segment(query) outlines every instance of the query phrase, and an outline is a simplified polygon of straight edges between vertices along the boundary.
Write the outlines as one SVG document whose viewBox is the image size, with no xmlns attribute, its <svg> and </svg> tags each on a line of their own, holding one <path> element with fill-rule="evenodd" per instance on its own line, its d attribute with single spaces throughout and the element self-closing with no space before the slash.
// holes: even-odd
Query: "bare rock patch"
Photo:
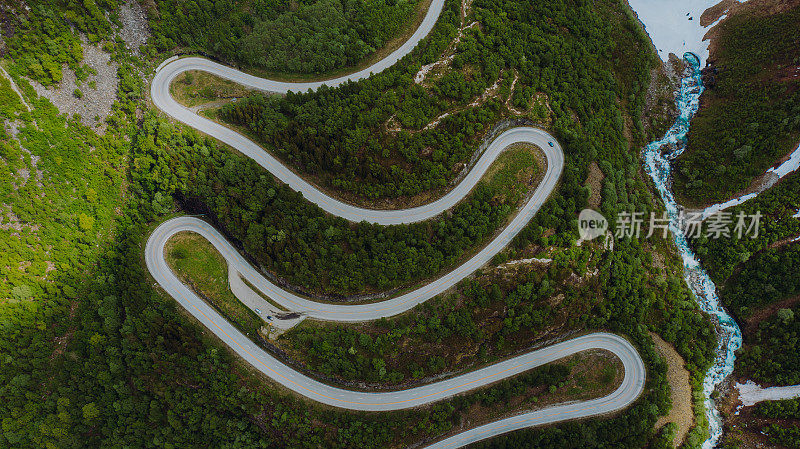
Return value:
<svg viewBox="0 0 800 449">
<path fill-rule="evenodd" d="M 86 126 L 94 128 L 101 134 L 105 129 L 104 121 L 110 114 L 116 95 L 118 83 L 117 74 L 118 65 L 110 60 L 110 55 L 104 52 L 98 47 L 90 44 L 84 40 L 82 44 L 84 55 L 83 64 L 93 69 L 94 73 L 89 75 L 85 82 L 79 82 L 71 69 L 64 67 L 63 72 L 63 78 L 60 84 L 56 86 L 46 87 L 35 81 L 28 80 L 38 95 L 49 99 L 60 112 L 68 115 L 79 114 L 82 122 Z"/>
<path fill-rule="evenodd" d="M 140 47 L 145 44 L 150 34 L 150 32 L 145 11 L 137 0 L 129 0 L 120 6 L 120 20 L 123 27 L 119 30 L 120 36 L 134 55 L 139 55 Z"/>
</svg>

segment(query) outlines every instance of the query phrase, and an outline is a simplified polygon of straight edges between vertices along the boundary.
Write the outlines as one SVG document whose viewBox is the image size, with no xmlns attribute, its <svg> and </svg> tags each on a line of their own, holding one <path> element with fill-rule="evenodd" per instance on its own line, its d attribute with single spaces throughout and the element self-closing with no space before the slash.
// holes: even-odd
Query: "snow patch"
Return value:
<svg viewBox="0 0 800 449">
<path fill-rule="evenodd" d="M 776 168 L 772 168 L 767 171 L 769 173 L 774 173 L 779 177 L 777 178 L 782 178 L 800 168 L 800 143 L 797 148 L 793 152 L 788 159 Z"/>
<path fill-rule="evenodd" d="M 739 392 L 739 398 L 744 406 L 752 406 L 761 401 L 790 399 L 800 397 L 800 385 L 764 388 L 750 380 L 744 384 L 737 383 L 736 387 Z"/>
<path fill-rule="evenodd" d="M 766 173 L 768 180 L 760 187 L 758 191 L 721 203 L 715 204 L 704 209 L 702 213 L 702 219 L 705 219 L 714 214 L 722 211 L 731 207 L 736 206 L 756 197 L 761 193 L 767 190 L 784 177 L 800 168 L 800 145 L 793 152 L 786 161 L 782 163 L 777 167 L 770 168 Z M 795 218 L 800 218 L 796 214 Z"/>
<path fill-rule="evenodd" d="M 706 27 L 701 26 L 700 17 L 705 10 L 717 4 L 720 0 L 630 0 L 630 5 L 644 26 L 657 50 L 658 54 L 665 63 L 671 52 L 680 58 L 686 51 L 695 54 L 700 60 L 702 67 L 709 56 L 708 42 L 704 39 L 707 31 L 718 23 L 724 16 L 719 18 L 713 23 Z"/>
<path fill-rule="evenodd" d="M 727 202 L 715 204 L 704 209 L 702 213 L 701 219 L 704 220 L 710 216 L 729 208 L 736 206 L 745 202 L 757 196 L 759 192 L 755 192 L 727 201 Z"/>
</svg>

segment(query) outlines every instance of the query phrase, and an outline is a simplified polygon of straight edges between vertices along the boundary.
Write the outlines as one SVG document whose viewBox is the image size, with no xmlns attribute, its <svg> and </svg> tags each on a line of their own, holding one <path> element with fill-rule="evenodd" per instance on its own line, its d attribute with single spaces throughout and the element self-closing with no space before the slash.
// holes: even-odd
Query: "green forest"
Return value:
<svg viewBox="0 0 800 449">
<path fill-rule="evenodd" d="M 752 187 L 760 175 L 797 147 L 800 136 L 800 83 L 792 72 L 800 63 L 799 40 L 800 6 L 788 4 L 783 8 L 742 8 L 723 21 L 714 33 L 710 63 L 702 74 L 706 90 L 688 136 L 687 150 L 676 162 L 675 193 L 684 203 L 697 205 L 724 201 Z M 800 264 L 800 244 L 791 242 L 800 235 L 800 221 L 793 217 L 800 207 L 800 175 L 794 172 L 753 199 L 726 211 L 734 218 L 741 214 L 763 214 L 757 238 L 697 239 L 692 243 L 703 265 L 718 287 L 720 299 L 737 320 L 743 332 L 743 347 L 738 351 L 734 377 L 740 382 L 752 380 L 764 386 L 797 384 L 800 380 L 800 363 L 796 350 L 798 330 L 797 307 L 798 288 L 797 275 Z M 729 447 L 737 447 L 754 438 L 765 444 L 800 448 L 798 417 L 786 411 L 780 403 L 764 402 L 738 416 L 731 415 L 727 426 Z"/>
<path fill-rule="evenodd" d="M 800 292 L 796 277 L 800 264 L 800 244 L 791 241 L 800 235 L 800 221 L 792 217 L 800 207 L 800 174 L 794 172 L 756 198 L 728 210 L 732 215 L 762 213 L 758 238 L 738 238 L 734 234 L 729 238 L 711 239 L 703 237 L 692 242 L 699 257 L 707 271 L 717 285 L 720 299 L 742 325 L 744 333 L 744 348 L 737 353 L 737 375 L 761 382 L 786 385 L 797 383 L 800 366 L 795 358 L 792 301 Z M 785 306 L 779 305 L 788 300 Z"/>
<path fill-rule="evenodd" d="M 527 184 L 512 184 L 508 182 L 480 183 L 464 202 L 456 206 L 448 216 L 413 225 L 383 226 L 361 223 L 354 225 L 343 219 L 328 215 L 287 186 L 278 183 L 254 162 L 193 133 L 181 133 L 168 123 L 147 117 L 134 145 L 134 162 L 144 178 L 135 180 L 158 199 L 151 205 L 155 212 L 165 213 L 169 208 L 174 194 L 188 212 L 206 214 L 233 238 L 256 263 L 296 286 L 310 291 L 345 294 L 370 290 L 383 290 L 400 286 L 443 271 L 489 238 L 505 221 L 529 188 Z"/>
<path fill-rule="evenodd" d="M 796 251 L 787 250 L 788 241 L 800 235 L 800 221 L 792 217 L 800 207 L 800 173 L 793 173 L 754 199 L 727 210 L 734 219 L 740 214 L 750 215 L 761 213 L 759 232 L 756 238 L 747 237 L 739 239 L 735 233 L 718 239 L 702 236 L 692 242 L 703 265 L 716 284 L 720 285 L 720 296 L 727 306 L 731 307 L 733 312 L 745 319 L 754 309 L 785 298 L 792 294 L 796 286 L 792 284 L 793 279 L 781 276 L 786 267 L 795 264 L 791 259 L 796 258 Z"/>
<path fill-rule="evenodd" d="M 746 317 L 765 306 L 797 296 L 800 292 L 800 286 L 795 278 L 795 274 L 800 272 L 800 244 L 795 243 L 759 251 L 742 265 L 739 271 L 726 283 L 723 296 L 727 304 L 739 313 L 742 317 Z"/>
<path fill-rule="evenodd" d="M 148 12 L 153 35 L 153 51 L 172 51 L 176 48 L 212 55 L 228 63 L 281 73 L 318 74 L 356 65 L 402 32 L 415 26 L 412 19 L 417 15 L 418 0 L 303 0 L 295 3 L 285 0 L 203 0 L 197 1 L 157 0 Z"/>
<path fill-rule="evenodd" d="M 627 157 L 633 169 L 637 155 L 626 146 L 643 142 L 642 95 L 649 80 L 649 71 L 626 71 L 624 63 L 647 68 L 656 63 L 651 53 L 631 50 L 645 37 L 628 16 L 608 22 L 607 15 L 624 13 L 597 4 L 563 2 L 555 5 L 541 3 L 489 2 L 478 0 L 473 3 L 475 19 L 484 26 L 465 29 L 448 71 L 426 88 L 412 81 L 421 65 L 407 61 L 366 80 L 339 88 L 279 97 L 257 96 L 225 106 L 220 115 L 225 121 L 245 127 L 266 148 L 325 185 L 370 198 L 411 195 L 447 184 L 455 176 L 457 163 L 467 163 L 478 141 L 505 112 L 502 104 L 496 100 L 450 114 L 434 128 L 422 129 L 439 115 L 464 105 L 499 80 L 509 87 L 515 76 L 519 77 L 513 93 L 501 88 L 501 96 L 511 95 L 515 106 L 528 110 L 533 93 L 542 92 L 549 100 L 549 106 L 555 116 L 553 131 L 566 146 L 575 174 L 583 175 L 587 163 L 599 156 Z M 450 3 L 432 34 L 412 55 L 422 63 L 431 62 L 454 34 L 450 26 L 459 14 Z M 626 198 L 626 187 L 610 180 L 603 190 L 633 204 L 636 198 Z M 622 142 L 625 112 L 632 116 L 635 142 Z M 403 128 L 397 135 L 385 129 L 384 124 L 394 117 Z M 630 48 L 610 23 L 621 22 L 629 28 L 624 36 L 630 41 Z M 571 39 L 551 39 L 560 27 L 573 30 Z M 573 173 L 567 172 L 564 185 L 571 185 Z M 623 111 L 613 99 L 622 97 Z M 566 211 L 571 218 L 573 208 L 567 205 Z M 550 21 L 536 20 L 543 16 L 552 17 Z"/>
<path fill-rule="evenodd" d="M 123 63 L 120 67 L 119 101 L 115 104 L 106 133 L 102 136 L 81 124 L 77 118 L 64 116 L 46 99 L 37 98 L 31 86 L 18 76 L 21 68 L 14 64 L 7 69 L 26 93 L 29 112 L 6 78 L 0 78 L 0 96 L 3 106 L 0 110 L 0 119 L 11 127 L 0 127 L 0 162 L 3 172 L 0 190 L 2 238 L 0 296 L 8 299 L 0 303 L 0 324 L 14 336 L 18 326 L 30 326 L 29 317 L 48 312 L 48 297 L 61 306 L 76 305 L 79 297 L 78 289 L 85 276 L 90 276 L 94 262 L 113 239 L 112 229 L 122 197 L 126 160 L 130 147 L 126 141 L 129 130 L 126 105 L 138 97 L 141 87 L 130 76 L 131 67 Z M 43 317 L 39 317 L 36 326 L 44 326 Z"/>
<path fill-rule="evenodd" d="M 387 227 L 349 223 L 327 215 L 238 153 L 160 116 L 146 103 L 147 77 L 161 60 L 174 53 L 197 52 L 234 64 L 291 75 L 321 73 L 357 65 L 406 30 L 421 4 L 393 0 L 369 2 L 157 1 L 147 9 L 152 35 L 140 58 L 133 57 L 120 37 L 117 2 L 33 0 L 9 18 L 15 34 L 5 41 L 2 63 L 21 90 L 30 112 L 4 77 L 0 77 L 1 263 L 0 298 L 0 448 L 158 447 L 281 448 L 380 448 L 429 443 L 468 424 L 476 407 L 493 416 L 569 398 L 593 397 L 592 383 L 613 377 L 613 364 L 581 381 L 581 360 L 564 360 L 442 403 L 405 412 L 357 413 L 323 407 L 290 394 L 255 373 L 154 285 L 142 259 L 145 241 L 158 222 L 177 214 L 202 213 L 263 271 L 301 289 L 333 296 L 402 288 L 442 272 L 498 230 L 530 188 L 514 174 L 542 172 L 530 154 L 509 156 L 506 167 L 484 181 L 452 212 L 420 225 Z M 672 248 L 631 238 L 617 241 L 613 252 L 591 244 L 577 249 L 575 218 L 593 192 L 585 182 L 591 161 L 602 170 L 601 209 L 608 217 L 642 204 L 659 209 L 640 173 L 639 150 L 648 137 L 641 119 L 655 54 L 626 4 L 616 0 L 474 0 L 469 18 L 482 24 L 465 31 L 448 71 L 424 86 L 412 80 L 422 64 L 436 60 L 453 40 L 460 20 L 459 2 L 450 0 L 434 31 L 412 54 L 384 73 L 339 88 L 282 97 L 255 96 L 222 109 L 222 117 L 246 130 L 300 172 L 323 181 L 323 187 L 368 199 L 404 197 L 448 186 L 490 130 L 507 118 L 544 124 L 537 106 L 546 97 L 549 129 L 562 142 L 568 163 L 557 190 L 509 248 L 471 280 L 403 316 L 360 327 L 309 322 L 284 335 L 275 345 L 305 373 L 338 383 L 367 382 L 385 387 L 484 365 L 552 339 L 588 330 L 607 330 L 624 335 L 636 345 L 648 369 L 645 393 L 630 407 L 612 416 L 523 431 L 481 443 L 480 447 L 669 447 L 671 426 L 654 430 L 655 421 L 671 408 L 666 362 L 657 354 L 649 331 L 661 336 L 682 354 L 696 391 L 713 357 L 716 336 L 679 275 L 680 261 Z M 88 128 L 38 96 L 26 78 L 57 87 L 67 69 L 85 77 L 84 45 L 99 45 L 118 64 L 116 102 L 101 131 Z M 493 267 L 506 260 L 541 254 L 553 258 L 552 264 L 507 277 Z M 695 403 L 696 425 L 685 444 L 697 448 L 706 436 L 701 403 Z M 468 104 L 500 79 L 498 95 L 474 107 Z M 394 134 L 383 126 L 394 115 L 403 129 Z M 445 111 L 453 113 L 434 127 L 422 129 Z"/>
<path fill-rule="evenodd" d="M 795 69 L 800 63 L 800 5 L 794 5 L 779 14 L 765 14 L 759 11 L 735 14 L 721 23 L 715 31 L 715 43 L 711 58 L 712 65 L 704 71 L 704 83 L 707 90 L 703 94 L 699 111 L 693 119 L 685 153 L 677 160 L 675 174 L 675 191 L 683 204 L 706 204 L 725 201 L 749 186 L 753 180 L 797 147 L 800 140 L 800 78 L 796 77 Z"/>
<path fill-rule="evenodd" d="M 752 335 L 748 335 L 747 345 L 739 356 L 738 367 L 742 374 L 760 383 L 765 383 L 773 385 L 795 385 L 800 383 L 800 356 L 795 349 L 800 338 L 800 307 L 780 308 L 774 315 L 760 322 L 757 329 Z"/>
</svg>

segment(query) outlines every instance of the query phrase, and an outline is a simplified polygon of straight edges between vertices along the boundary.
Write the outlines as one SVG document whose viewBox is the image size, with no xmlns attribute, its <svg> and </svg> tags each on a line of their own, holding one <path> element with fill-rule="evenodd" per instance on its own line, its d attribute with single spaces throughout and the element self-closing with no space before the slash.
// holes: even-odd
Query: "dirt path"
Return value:
<svg viewBox="0 0 800 449">
<path fill-rule="evenodd" d="M 676 447 L 683 443 L 684 439 L 694 422 L 694 416 L 692 406 L 692 393 L 689 373 L 685 367 L 685 362 L 673 347 L 656 334 L 651 332 L 650 334 L 654 341 L 658 352 L 666 361 L 668 365 L 667 378 L 671 390 L 672 408 L 667 415 L 659 418 L 655 425 L 657 429 L 670 422 L 676 423 L 677 427 L 674 443 Z"/>
</svg>

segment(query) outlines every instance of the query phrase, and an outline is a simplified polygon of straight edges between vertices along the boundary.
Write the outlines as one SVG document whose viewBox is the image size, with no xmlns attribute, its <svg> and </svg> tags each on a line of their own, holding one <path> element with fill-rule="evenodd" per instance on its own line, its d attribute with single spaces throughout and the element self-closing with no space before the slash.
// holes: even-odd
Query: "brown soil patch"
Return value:
<svg viewBox="0 0 800 449">
<path fill-rule="evenodd" d="M 748 13 L 762 17 L 781 13 L 800 5 L 800 0 L 753 0 L 742 3 L 735 1 L 731 2 L 730 14 Z"/>
<path fill-rule="evenodd" d="M 774 242 L 768 246 L 769 249 L 773 249 L 781 247 L 792 243 L 795 242 L 798 237 L 788 237 Z"/>
<path fill-rule="evenodd" d="M 67 345 L 73 337 L 76 330 L 74 322 L 67 330 L 64 335 L 60 336 L 54 338 L 54 349 L 50 357 L 50 361 L 64 354 Z M 77 300 L 73 300 L 70 304 L 70 309 L 68 317 L 70 321 L 74 320 L 78 305 L 79 304 Z"/>
<path fill-rule="evenodd" d="M 602 181 L 604 180 L 605 176 L 596 161 L 592 161 L 588 168 L 588 173 L 585 185 L 590 188 L 590 195 L 588 201 L 589 206 L 594 209 L 598 209 L 602 200 L 601 187 L 602 189 Z"/>
<path fill-rule="evenodd" d="M 700 17 L 700 26 L 706 27 L 713 23 L 735 6 L 739 4 L 739 2 L 735 0 L 722 0 L 721 2 L 705 10 Z"/>
<path fill-rule="evenodd" d="M 754 179 L 749 186 L 742 190 L 737 192 L 730 197 L 733 198 L 737 198 L 754 193 L 760 193 L 770 188 L 775 185 L 778 180 L 779 182 L 778 176 L 772 172 L 765 172 L 765 173 L 755 178 Z M 789 152 L 783 159 L 787 159 L 791 154 Z M 780 162 L 775 164 L 776 168 L 780 163 Z"/>
<path fill-rule="evenodd" d="M 178 75 L 172 82 L 170 86 L 170 92 L 177 102 L 191 109 L 201 105 L 208 105 L 220 103 L 226 103 L 232 99 L 244 97 L 254 92 L 253 91 L 234 82 L 204 71 L 191 70 Z"/>
<path fill-rule="evenodd" d="M 729 394 L 720 407 L 724 417 L 724 432 L 722 447 L 730 447 L 741 449 L 786 448 L 786 446 L 778 445 L 770 441 L 770 437 L 761 431 L 769 424 L 777 424 L 784 427 L 796 426 L 800 424 L 799 420 L 783 419 L 771 419 L 755 416 L 755 406 L 738 408 L 741 403 L 738 398 L 738 394 Z"/>
<path fill-rule="evenodd" d="M 651 254 L 652 258 L 652 266 L 658 270 L 658 275 L 664 278 L 671 272 L 671 268 L 667 264 L 667 256 L 660 250 L 662 249 L 657 246 L 649 243 L 645 245 L 646 250 Z M 658 235 L 658 231 L 653 235 Z"/>
<path fill-rule="evenodd" d="M 744 321 L 743 334 L 748 335 L 754 333 L 757 329 L 760 322 L 774 315 L 779 310 L 785 308 L 790 308 L 800 303 L 800 295 L 798 295 L 793 297 L 787 298 L 759 309 L 747 318 Z"/>
<path fill-rule="evenodd" d="M 719 18 L 722 14 L 727 12 L 727 16 L 719 23 L 724 23 L 728 18 L 734 15 L 747 14 L 757 17 L 763 17 L 780 13 L 794 8 L 800 5 L 800 0 L 751 0 L 741 3 L 735 0 L 722 0 L 722 2 L 706 10 L 701 17 L 701 25 L 706 26 Z M 718 43 L 717 34 L 719 24 L 706 33 L 705 38 L 710 40 L 709 46 L 710 58 L 713 62 L 715 54 L 718 50 Z"/>
<path fill-rule="evenodd" d="M 684 360 L 671 345 L 652 332 L 650 334 L 654 341 L 658 352 L 666 361 L 668 365 L 667 378 L 671 391 L 672 407 L 669 413 L 657 420 L 655 427 L 659 428 L 670 422 L 676 423 L 677 427 L 674 443 L 676 447 L 683 443 L 684 438 L 694 423 L 694 417 L 692 405 L 692 393 L 689 373 L 686 369 Z"/>
</svg>

